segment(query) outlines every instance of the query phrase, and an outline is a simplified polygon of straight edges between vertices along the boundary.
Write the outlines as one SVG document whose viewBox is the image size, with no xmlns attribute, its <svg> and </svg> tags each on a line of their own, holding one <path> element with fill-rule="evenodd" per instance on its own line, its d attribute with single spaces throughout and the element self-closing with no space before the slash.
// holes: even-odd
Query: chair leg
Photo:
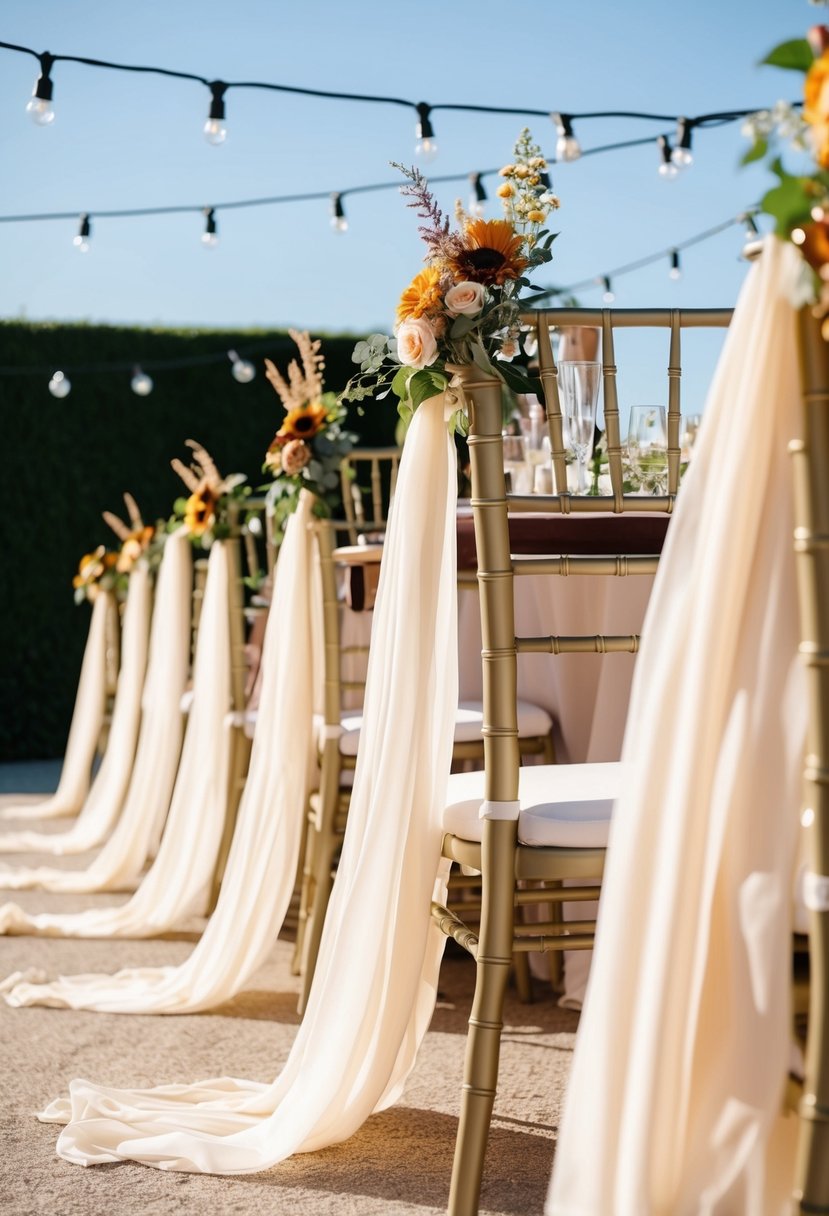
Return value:
<svg viewBox="0 0 829 1216">
<path fill-rule="evenodd" d="M 448 1211 L 449 1216 L 475 1216 L 478 1208 L 484 1160 L 497 1084 L 504 998 L 513 958 L 513 920 L 515 823 L 504 821 L 486 822 L 482 849 L 483 877 L 483 900 L 480 935 L 476 964 L 476 982 L 467 1040 L 460 1115 L 453 1165 Z"/>
<path fill-rule="evenodd" d="M 312 894 L 305 922 L 302 963 L 302 984 L 297 1008 L 300 1015 L 304 1014 L 315 970 L 324 923 L 333 883 L 333 873 L 337 841 L 333 832 L 319 834 L 316 842 L 312 883 Z"/>
<path fill-rule="evenodd" d="M 306 836 L 304 848 L 296 938 L 291 963 L 291 974 L 297 975 L 301 974 L 305 939 L 309 914 L 313 895 L 313 858 L 318 835 L 318 830 L 316 826 L 317 816 L 313 803 L 314 798 L 319 795 L 312 795 L 311 811 L 306 820 Z"/>
<path fill-rule="evenodd" d="M 543 762 L 546 764 L 554 764 L 556 761 L 556 753 L 552 727 L 550 731 L 544 738 L 543 754 Z"/>
</svg>

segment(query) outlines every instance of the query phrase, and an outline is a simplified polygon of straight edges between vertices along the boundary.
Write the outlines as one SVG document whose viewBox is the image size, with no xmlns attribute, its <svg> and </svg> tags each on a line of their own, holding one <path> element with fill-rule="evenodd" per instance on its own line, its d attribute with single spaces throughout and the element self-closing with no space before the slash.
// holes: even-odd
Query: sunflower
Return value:
<svg viewBox="0 0 829 1216">
<path fill-rule="evenodd" d="M 328 419 L 328 411 L 322 404 L 318 403 L 298 407 L 288 412 L 276 437 L 282 440 L 296 439 L 310 440 L 326 425 Z"/>
<path fill-rule="evenodd" d="M 185 506 L 184 519 L 185 526 L 191 535 L 197 537 L 203 535 L 215 521 L 215 510 L 217 498 L 206 483 L 202 483 L 196 491 L 188 498 Z"/>
<path fill-rule="evenodd" d="M 97 581 L 105 571 L 105 563 L 106 551 L 102 544 L 92 553 L 83 556 L 80 561 L 77 575 L 73 579 L 73 588 L 79 589 Z"/>
<path fill-rule="evenodd" d="M 435 267 L 429 267 L 418 273 L 402 294 L 397 309 L 397 324 L 409 319 L 415 319 L 440 308 L 442 301 L 440 286 L 441 271 Z"/>
<path fill-rule="evenodd" d="M 446 260 L 456 281 L 470 281 L 488 285 L 502 285 L 508 280 L 518 278 L 527 266 L 527 259 L 519 254 L 523 238 L 516 234 L 510 221 L 477 219 L 467 223 L 463 236 L 463 248 Z"/>
</svg>

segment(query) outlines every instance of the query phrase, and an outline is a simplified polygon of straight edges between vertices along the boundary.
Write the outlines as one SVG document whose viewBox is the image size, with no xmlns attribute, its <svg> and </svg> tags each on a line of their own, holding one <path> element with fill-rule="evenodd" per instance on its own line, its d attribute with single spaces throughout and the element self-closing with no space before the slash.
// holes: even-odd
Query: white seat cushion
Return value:
<svg viewBox="0 0 829 1216">
<path fill-rule="evenodd" d="M 458 706 L 454 736 L 455 742 L 467 742 L 480 740 L 483 720 L 483 706 L 481 701 L 461 701 Z M 546 736 L 552 728 L 552 719 L 544 709 L 532 703 L 521 700 L 517 702 L 519 739 Z M 344 714 L 342 721 L 343 732 L 340 742 L 340 749 L 343 755 L 356 756 L 362 724 L 362 713 Z"/>
<path fill-rule="evenodd" d="M 597 848 L 606 847 L 613 804 L 621 789 L 625 767 L 619 762 L 607 763 L 525 766 L 520 769 L 518 835 L 519 843 L 529 846 Z M 482 841 L 483 824 L 478 814 L 484 798 L 484 772 L 478 771 L 450 775 L 443 826 L 447 832 L 468 840 Z"/>
</svg>

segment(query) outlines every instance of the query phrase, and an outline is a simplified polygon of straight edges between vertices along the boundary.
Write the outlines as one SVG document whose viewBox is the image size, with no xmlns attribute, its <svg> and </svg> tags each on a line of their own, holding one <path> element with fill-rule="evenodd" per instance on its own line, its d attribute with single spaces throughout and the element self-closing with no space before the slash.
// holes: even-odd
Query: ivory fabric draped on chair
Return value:
<svg viewBox="0 0 829 1216">
<path fill-rule="evenodd" d="M 194 664 L 193 699 L 170 809 L 157 857 L 130 900 L 121 906 L 88 910 L 73 914 L 27 914 L 11 903 L 0 909 L 0 930 L 6 933 L 72 937 L 144 937 L 159 934 L 206 908 L 223 831 L 227 803 L 230 726 L 227 720 L 230 703 L 230 686 L 229 557 L 226 541 L 216 541 L 210 551 Z M 37 972 L 8 978 L 0 987 L 8 989 L 19 980 L 42 982 L 46 977 Z M 24 992 L 18 986 L 8 998 L 11 1004 L 25 1005 Z M 70 979 L 57 983 L 57 992 Z M 35 990 L 41 1002 L 45 993 Z"/>
<path fill-rule="evenodd" d="M 72 1081 L 69 1098 L 55 1101 L 40 1118 L 67 1123 L 57 1149 L 68 1160 L 86 1164 L 132 1158 L 161 1168 L 233 1174 L 262 1169 L 297 1151 L 308 1151 L 341 1141 L 354 1132 L 372 1111 L 389 1105 L 398 1097 L 432 1013 L 443 938 L 431 925 L 429 907 L 439 860 L 441 825 L 457 701 L 455 530 L 455 454 L 445 426 L 442 398 L 422 404 L 409 431 L 390 522 L 375 615 L 362 736 L 345 839 L 307 1010 L 285 1068 L 273 1084 L 224 1078 L 146 1090 L 114 1090 L 82 1081 Z M 236 852 L 245 846 L 257 880 L 269 861 L 260 845 L 268 816 L 253 836 L 246 828 L 250 808 L 244 803 L 228 873 L 233 873 Z M 287 629 L 294 623 L 290 604 L 279 600 L 272 611 L 265 661 L 281 629 L 287 655 L 299 649 Z M 279 748 L 298 711 L 274 722 L 275 731 L 262 746 Z M 228 927 L 237 945 L 249 926 L 243 922 Z M 277 681 L 268 674 L 260 716 Z M 302 712 L 310 708 L 310 696 L 298 702 Z M 288 557 L 283 545 L 278 571 Z M 304 698 L 300 687 L 291 690 L 295 698 Z M 252 896 L 262 902 L 264 886 Z M 428 509 L 422 491 L 429 485 Z"/>
<path fill-rule="evenodd" d="M 0 852 L 42 851 L 59 855 L 85 851 L 101 843 L 109 833 L 121 810 L 131 776 L 141 717 L 141 700 L 146 670 L 152 598 L 150 571 L 144 561 L 139 561 L 131 573 L 122 627 L 121 662 L 106 753 L 76 820 L 65 832 L 54 835 L 25 829 L 0 835 Z M 12 872 L 3 867 L 0 871 L 0 885 L 5 874 Z"/>
<path fill-rule="evenodd" d="M 591 976 L 577 1041 L 547 1208 L 549 1215 L 675 1216 L 691 1212 L 752 1216 L 786 1212 L 792 1187 L 796 1120 L 779 1115 L 789 1059 L 792 872 L 798 827 L 806 706 L 799 663 L 788 444 L 801 413 L 793 302 L 802 265 L 795 248 L 769 238 L 742 291 L 706 406 L 702 429 L 661 562 L 643 631 L 623 754 L 632 774 L 614 812 Z"/>
<path fill-rule="evenodd" d="M 6 981 L 9 1004 L 46 1004 L 121 1013 L 182 1013 L 214 1006 L 234 996 L 272 948 L 288 907 L 296 876 L 311 767 L 315 760 L 312 730 L 314 675 L 314 618 L 320 611 L 313 606 L 311 496 L 303 494 L 296 513 L 289 520 L 276 571 L 272 605 L 264 641 L 263 668 L 265 672 L 250 765 L 217 906 L 191 956 L 179 967 L 129 968 L 112 975 L 65 976 L 49 984 L 16 983 L 18 976 Z"/>
<path fill-rule="evenodd" d="M 147 672 L 141 699 L 141 720 L 136 753 L 120 818 L 101 852 L 85 871 L 69 871 L 44 867 L 0 870 L 0 889 L 40 888 L 55 891 L 96 891 L 126 889 L 133 885 L 149 857 L 155 854 L 169 807 L 184 729 L 180 703 L 189 667 L 190 617 L 192 574 L 191 548 L 188 535 L 181 529 L 167 538 L 160 568 L 151 629 Z M 14 923 L 16 912 L 11 904 L 0 910 L 0 930 Z"/>
<path fill-rule="evenodd" d="M 119 609 L 111 592 L 100 590 L 93 605 L 70 728 L 58 786 L 53 795 L 20 804 L 13 794 L 0 799 L 0 819 L 47 819 L 75 815 L 82 807 L 90 788 L 93 764 L 104 718 L 106 702 L 108 634 L 109 622 Z"/>
</svg>

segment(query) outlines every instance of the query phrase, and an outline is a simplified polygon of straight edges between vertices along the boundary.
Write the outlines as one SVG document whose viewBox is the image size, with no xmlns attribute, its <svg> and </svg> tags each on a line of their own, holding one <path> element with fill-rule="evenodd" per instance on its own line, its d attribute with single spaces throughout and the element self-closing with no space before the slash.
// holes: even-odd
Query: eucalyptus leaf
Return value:
<svg viewBox="0 0 829 1216">
<path fill-rule="evenodd" d="M 768 149 L 768 141 L 763 138 L 758 138 L 753 145 L 742 157 L 739 163 L 744 166 L 759 160 L 763 158 L 767 153 Z"/>
<path fill-rule="evenodd" d="M 766 65 L 775 66 L 785 69 L 807 72 L 814 61 L 814 55 L 808 40 L 804 38 L 787 41 L 774 48 L 760 63 Z"/>
</svg>

